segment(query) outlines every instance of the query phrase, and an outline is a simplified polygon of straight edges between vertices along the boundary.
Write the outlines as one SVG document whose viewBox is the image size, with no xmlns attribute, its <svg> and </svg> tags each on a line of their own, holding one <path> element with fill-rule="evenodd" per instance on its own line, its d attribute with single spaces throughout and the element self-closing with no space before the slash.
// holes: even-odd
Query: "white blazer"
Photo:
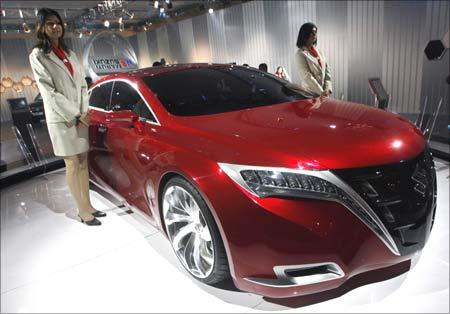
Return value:
<svg viewBox="0 0 450 314">
<path fill-rule="evenodd" d="M 52 123 L 65 122 L 70 124 L 74 121 L 75 117 L 87 111 L 89 103 L 87 91 L 87 84 L 85 78 L 85 72 L 83 67 L 78 61 L 74 52 L 70 50 L 67 55 L 68 59 L 72 66 L 75 74 L 72 76 L 64 63 L 52 51 L 47 54 L 38 48 L 34 48 L 29 56 L 31 66 L 33 73 L 43 100 L 47 123 Z"/>
<path fill-rule="evenodd" d="M 306 47 L 303 47 L 297 51 L 295 58 L 297 70 L 299 74 L 300 78 L 300 85 L 307 90 L 319 95 L 325 90 L 328 89 L 331 93 L 332 88 L 330 68 L 323 55 L 317 48 L 316 48 L 322 63 L 326 66 L 321 67 L 316 57 L 314 57 L 311 53 Z"/>
</svg>

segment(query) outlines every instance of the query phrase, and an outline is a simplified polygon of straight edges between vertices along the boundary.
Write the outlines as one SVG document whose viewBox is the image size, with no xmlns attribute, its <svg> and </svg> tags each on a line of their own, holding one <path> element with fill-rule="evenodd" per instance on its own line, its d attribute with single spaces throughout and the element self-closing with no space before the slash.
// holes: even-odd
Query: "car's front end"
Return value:
<svg viewBox="0 0 450 314">
<path fill-rule="evenodd" d="M 216 211 L 223 212 L 221 223 L 226 232 L 234 267 L 236 284 L 243 290 L 255 292 L 269 297 L 285 297 L 318 292 L 339 286 L 350 278 L 361 273 L 397 264 L 410 259 L 423 248 L 431 231 L 436 207 L 436 182 L 434 166 L 429 152 L 425 150 L 415 158 L 392 164 L 365 168 L 313 171 L 239 165 L 220 163 L 219 167 L 223 171 L 222 182 L 227 188 L 217 186 L 221 191 L 220 199 L 211 200 Z"/>
<path fill-rule="evenodd" d="M 410 123 L 391 114 L 353 104 L 328 101 L 317 110 L 312 110 L 309 120 L 299 122 L 300 130 L 285 125 L 269 132 L 263 128 L 254 128 L 257 119 L 277 121 L 284 117 L 284 123 L 300 107 L 308 107 L 307 103 L 279 105 L 273 108 L 261 108 L 241 113 L 232 113 L 220 116 L 222 123 L 220 130 L 202 118 L 187 118 L 182 122 L 216 140 L 198 141 L 190 144 L 200 151 L 207 152 L 209 160 L 216 160 L 216 171 L 198 172 L 195 176 L 195 183 L 204 194 L 220 225 L 234 281 L 239 289 L 271 297 L 287 297 L 314 293 L 338 287 L 356 275 L 406 262 L 417 256 L 424 246 L 430 234 L 436 208 L 436 177 L 433 161 L 424 139 Z M 329 112 L 340 113 L 360 108 L 364 112 L 358 119 L 341 116 L 338 122 L 330 120 Z M 231 145 L 226 134 L 232 134 L 236 140 Z M 365 137 L 367 142 L 359 144 L 359 137 Z M 239 126 L 226 123 L 239 120 Z M 274 115 L 266 119 L 265 114 L 270 112 Z M 321 136 L 326 140 L 318 141 L 319 131 Z M 339 138 L 346 138 L 346 142 L 339 142 Z M 363 124 L 364 117 L 371 117 Z"/>
</svg>

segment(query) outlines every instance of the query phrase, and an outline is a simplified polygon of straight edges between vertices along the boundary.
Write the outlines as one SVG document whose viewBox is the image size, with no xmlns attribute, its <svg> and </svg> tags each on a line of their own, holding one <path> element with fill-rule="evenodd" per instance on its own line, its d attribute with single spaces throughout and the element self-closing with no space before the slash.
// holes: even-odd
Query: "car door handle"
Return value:
<svg viewBox="0 0 450 314">
<path fill-rule="evenodd" d="M 97 129 L 99 133 L 106 133 L 107 129 L 107 126 L 103 124 L 99 124 L 98 127 L 98 129 Z"/>
</svg>

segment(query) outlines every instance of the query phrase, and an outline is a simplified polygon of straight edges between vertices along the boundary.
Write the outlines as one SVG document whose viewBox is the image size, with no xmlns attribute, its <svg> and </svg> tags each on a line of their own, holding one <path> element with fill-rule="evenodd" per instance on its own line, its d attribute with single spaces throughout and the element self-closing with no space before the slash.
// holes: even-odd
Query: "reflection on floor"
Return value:
<svg viewBox="0 0 450 314">
<path fill-rule="evenodd" d="M 1 312 L 249 312 L 276 311 L 297 312 L 301 306 L 304 312 L 449 312 L 449 170 L 448 163 L 437 162 L 438 176 L 438 208 L 434 230 L 418 264 L 410 272 L 386 281 L 369 284 L 348 292 L 344 289 L 332 293 L 291 299 L 269 300 L 253 294 L 236 291 L 230 282 L 214 287 L 206 286 L 190 278 L 180 266 L 167 240 L 140 215 L 119 207 L 93 190 L 91 196 L 95 207 L 108 213 L 101 227 L 87 227 L 76 220 L 77 213 L 65 182 L 64 170 L 57 171 L 2 190 L 1 195 Z M 375 282 L 379 274 L 374 273 Z"/>
</svg>

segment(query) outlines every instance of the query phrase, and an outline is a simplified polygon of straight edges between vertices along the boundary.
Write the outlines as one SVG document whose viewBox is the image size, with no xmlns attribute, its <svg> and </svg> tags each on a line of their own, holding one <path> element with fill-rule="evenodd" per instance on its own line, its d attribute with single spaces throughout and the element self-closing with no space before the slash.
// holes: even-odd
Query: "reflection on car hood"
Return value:
<svg viewBox="0 0 450 314">
<path fill-rule="evenodd" d="M 391 163 L 413 158 L 423 150 L 425 142 L 419 130 L 407 120 L 399 116 L 372 107 L 329 99 L 322 100 L 316 98 L 300 101 L 212 115 L 191 117 L 176 117 L 177 121 L 198 136 L 208 138 L 208 150 L 218 161 L 248 164 L 268 165 L 298 168 L 329 169 L 357 167 Z M 192 145 L 200 145 L 205 141 L 199 140 Z"/>
</svg>

